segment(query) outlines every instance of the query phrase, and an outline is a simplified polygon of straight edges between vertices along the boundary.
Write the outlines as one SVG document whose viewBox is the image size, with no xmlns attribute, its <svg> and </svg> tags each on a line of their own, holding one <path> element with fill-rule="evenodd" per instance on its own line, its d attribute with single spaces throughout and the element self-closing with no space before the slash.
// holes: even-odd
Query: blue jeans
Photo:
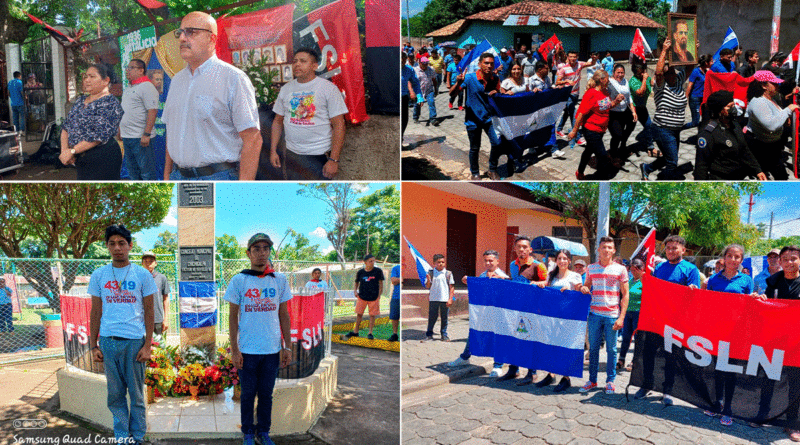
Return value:
<svg viewBox="0 0 800 445">
<path fill-rule="evenodd" d="M 648 173 L 664 168 L 664 172 L 662 173 L 663 179 L 672 179 L 683 178 L 683 175 L 677 170 L 678 156 L 678 147 L 681 128 L 662 127 L 658 125 L 652 125 L 651 128 L 654 140 L 664 155 L 658 158 L 651 164 L 644 164 L 645 171 Z"/>
<path fill-rule="evenodd" d="M 561 132 L 563 129 L 568 118 L 569 118 L 571 126 L 574 127 L 578 101 L 579 101 L 579 96 L 576 94 L 571 94 L 568 99 L 566 107 L 558 124 L 555 131 Z M 578 130 L 575 140 L 581 139 L 581 130 Z"/>
<path fill-rule="evenodd" d="M 605 339 L 607 356 L 606 382 L 614 382 L 616 374 L 617 348 L 617 335 L 612 326 L 617 319 L 601 316 L 590 312 L 588 318 L 587 326 L 589 341 L 589 381 L 597 383 L 599 363 L 600 342 L 603 337 Z"/>
<path fill-rule="evenodd" d="M 636 106 L 635 108 L 637 115 L 638 122 L 643 126 L 643 130 L 636 138 L 637 140 L 644 139 L 644 143 L 647 148 L 650 149 L 653 147 L 653 139 L 651 127 L 652 127 L 652 121 L 646 106 Z"/>
<path fill-rule="evenodd" d="M 469 338 L 467 338 L 467 339 L 464 350 L 460 356 L 463 360 L 468 360 L 471 356 L 471 354 L 469 346 Z M 504 364 L 495 361 L 493 365 L 495 368 L 504 366 L 502 365 Z"/>
<path fill-rule="evenodd" d="M 13 120 L 13 124 L 17 131 L 22 131 L 22 132 L 26 131 L 26 117 L 25 108 L 24 104 L 19 106 L 12 106 Z"/>
<path fill-rule="evenodd" d="M 691 122 L 683 125 L 682 129 L 688 129 L 693 128 L 698 126 L 700 122 L 700 108 L 702 101 L 702 97 L 697 97 L 689 96 L 689 106 L 692 118 Z"/>
<path fill-rule="evenodd" d="M 624 362 L 630 347 L 632 336 L 638 325 L 639 311 L 628 311 L 625 316 L 623 329 L 621 330 L 622 336 L 622 341 L 619 353 L 619 360 Z"/>
<path fill-rule="evenodd" d="M 469 158 L 471 175 L 479 175 L 479 157 L 481 138 L 481 132 L 484 131 L 488 136 L 491 147 L 489 162 L 489 171 L 497 171 L 498 163 L 501 152 L 501 142 L 495 130 L 491 121 L 484 123 L 476 124 L 474 129 L 467 128 L 467 134 L 470 145 Z"/>
<path fill-rule="evenodd" d="M 146 413 L 144 399 L 144 382 L 145 364 L 136 360 L 137 354 L 144 344 L 144 338 L 119 340 L 109 337 L 99 337 L 98 345 L 103 355 L 108 394 L 107 405 L 112 414 L 115 438 L 119 440 L 131 437 L 138 441 L 142 441 L 146 432 Z M 126 397 L 126 392 L 130 398 L 130 411 Z"/>
<path fill-rule="evenodd" d="M 434 120 L 437 116 L 435 105 L 435 101 L 434 92 L 432 91 L 426 95 L 424 97 L 428 104 L 429 112 L 429 120 Z M 418 120 L 420 116 L 421 104 L 418 103 L 414 105 L 413 114 L 413 119 Z"/>
<path fill-rule="evenodd" d="M 124 158 L 128 171 L 131 180 L 141 180 L 154 181 L 159 179 L 156 172 L 154 160 L 154 152 L 152 146 L 144 147 L 142 146 L 139 138 L 123 138 L 124 154 Z"/>
<path fill-rule="evenodd" d="M 184 177 L 177 168 L 170 173 L 169 181 L 207 181 L 230 180 L 238 180 L 238 172 L 234 169 L 218 172 L 211 175 L 195 177 Z"/>
<path fill-rule="evenodd" d="M 243 368 L 238 371 L 241 387 L 241 430 L 243 434 L 252 434 L 269 433 L 271 425 L 272 403 L 273 391 L 279 368 L 279 353 L 258 355 L 243 353 Z M 259 424 L 254 425 L 254 408 L 256 395 L 258 395 L 258 404 L 256 412 Z"/>
</svg>

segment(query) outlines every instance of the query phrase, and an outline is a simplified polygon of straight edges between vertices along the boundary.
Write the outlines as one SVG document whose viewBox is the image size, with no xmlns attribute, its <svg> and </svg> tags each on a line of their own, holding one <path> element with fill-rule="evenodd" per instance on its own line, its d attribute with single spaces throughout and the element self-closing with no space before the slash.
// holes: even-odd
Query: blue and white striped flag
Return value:
<svg viewBox="0 0 800 445">
<path fill-rule="evenodd" d="M 742 268 L 748 268 L 751 272 L 750 276 L 754 278 L 758 275 L 764 270 L 768 268 L 767 256 L 757 256 L 753 257 L 749 257 L 745 258 L 742 262 Z"/>
<path fill-rule="evenodd" d="M 469 342 L 471 354 L 478 356 L 493 357 L 496 361 L 568 376 L 582 377 L 584 344 L 590 301 L 590 296 L 576 291 L 561 291 L 551 288 L 542 289 L 537 286 L 496 279 L 468 277 L 470 327 Z"/>
<path fill-rule="evenodd" d="M 427 272 L 434 269 L 408 240 L 404 235 L 404 238 L 409 248 L 416 263 L 416 267 L 419 278 L 423 286 L 426 286 Z"/>
<path fill-rule="evenodd" d="M 484 52 L 488 52 L 494 54 L 495 61 L 494 68 L 496 69 L 501 63 L 498 51 L 493 47 L 489 41 L 486 39 L 476 46 L 465 55 L 457 67 L 459 73 L 463 72 L 464 68 L 468 68 L 467 73 L 477 72 L 478 68 L 479 58 Z"/>
<path fill-rule="evenodd" d="M 723 41 L 722 45 L 713 56 L 715 62 L 720 60 L 719 55 L 721 50 L 727 48 L 731 49 L 735 51 L 739 46 L 739 42 L 737 37 L 731 27 L 728 27 L 726 34 Z"/>
<path fill-rule="evenodd" d="M 512 95 L 495 94 L 489 98 L 489 103 L 495 114 L 492 118 L 494 128 L 506 139 L 521 148 L 544 145 L 551 137 L 553 128 L 565 109 L 571 93 L 571 88 L 556 88 L 535 93 L 519 93 Z"/>
<path fill-rule="evenodd" d="M 217 325 L 217 311 L 216 284 L 213 282 L 179 282 L 179 296 L 180 328 L 197 328 L 213 326 Z"/>
</svg>

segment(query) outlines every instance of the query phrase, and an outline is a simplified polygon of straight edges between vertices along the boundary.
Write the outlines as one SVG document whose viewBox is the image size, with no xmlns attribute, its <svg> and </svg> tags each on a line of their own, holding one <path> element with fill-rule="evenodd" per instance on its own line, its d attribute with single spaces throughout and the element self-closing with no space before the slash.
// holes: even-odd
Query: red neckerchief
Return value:
<svg viewBox="0 0 800 445">
<path fill-rule="evenodd" d="M 314 282 L 321 282 L 321 280 L 319 279 L 312 279 L 309 281 Z"/>
<path fill-rule="evenodd" d="M 131 85 L 136 85 L 145 82 L 151 82 L 151 80 L 146 76 L 144 75 L 139 78 L 135 80 L 130 82 Z"/>
<path fill-rule="evenodd" d="M 267 266 L 262 274 L 258 275 L 259 278 L 262 278 L 270 274 L 273 276 L 275 271 L 268 265 Z"/>
<path fill-rule="evenodd" d="M 484 78 L 483 73 L 480 69 L 476 73 L 477 80 L 483 85 L 486 92 L 492 91 L 497 89 L 499 78 L 490 71 L 490 78 Z M 489 88 L 488 87 L 490 86 L 489 82 L 492 82 L 493 87 Z"/>
<path fill-rule="evenodd" d="M 534 261 L 533 257 L 529 256 L 524 264 L 525 265 L 530 266 L 534 264 Z M 515 262 L 519 268 L 521 266 L 524 265 L 520 263 L 520 259 L 518 257 L 515 261 Z"/>
</svg>

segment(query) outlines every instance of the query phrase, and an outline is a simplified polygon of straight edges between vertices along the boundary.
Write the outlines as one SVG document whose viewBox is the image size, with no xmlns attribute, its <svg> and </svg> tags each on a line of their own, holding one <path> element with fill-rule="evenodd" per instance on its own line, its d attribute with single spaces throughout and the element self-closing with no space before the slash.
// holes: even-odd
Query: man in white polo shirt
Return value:
<svg viewBox="0 0 800 445">
<path fill-rule="evenodd" d="M 348 111 L 341 93 L 336 85 L 327 80 L 316 76 L 315 71 L 319 63 L 319 57 L 313 49 L 300 48 L 295 51 L 292 68 L 295 78 L 282 87 L 273 109 L 276 115 L 272 125 L 270 161 L 275 168 L 281 168 L 281 162 L 286 162 L 287 179 L 306 180 L 333 179 L 338 171 L 341 152 L 345 134 L 345 123 L 344 116 Z M 281 134 L 285 130 L 286 150 L 285 159 L 281 160 L 277 149 Z"/>
<path fill-rule="evenodd" d="M 257 435 L 261 445 L 275 445 L 269 437 L 272 411 L 272 395 L 279 368 L 288 365 L 292 358 L 288 302 L 292 297 L 291 289 L 285 275 L 272 270 L 269 259 L 273 242 L 267 234 L 257 233 L 249 239 L 246 253 L 251 263 L 250 268 L 244 270 L 232 278 L 223 298 L 230 303 L 229 316 L 229 335 L 233 362 L 238 370 L 241 387 L 241 428 L 244 438 L 244 445 L 253 445 Z M 256 395 L 258 395 L 257 418 L 258 424 L 254 424 L 254 408 Z"/>
<path fill-rule="evenodd" d="M 167 152 L 165 162 L 164 180 L 253 180 L 256 174 L 262 141 L 259 129 L 259 121 L 254 89 L 247 75 L 242 71 L 216 57 L 217 28 L 216 21 L 208 14 L 201 12 L 191 12 L 182 19 L 181 27 L 174 32 L 179 39 L 181 57 L 187 62 L 187 66 L 173 77 L 162 115 L 167 131 Z"/>
</svg>

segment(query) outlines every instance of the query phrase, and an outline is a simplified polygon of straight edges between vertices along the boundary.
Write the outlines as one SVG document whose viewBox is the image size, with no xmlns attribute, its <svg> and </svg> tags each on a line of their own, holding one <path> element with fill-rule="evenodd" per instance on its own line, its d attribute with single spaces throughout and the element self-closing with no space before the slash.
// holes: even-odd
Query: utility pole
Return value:
<svg viewBox="0 0 800 445">
<path fill-rule="evenodd" d="M 770 222 L 768 238 L 770 241 L 772 238 L 771 236 L 772 232 L 773 222 L 774 216 L 774 212 L 771 212 Z"/>
<path fill-rule="evenodd" d="M 598 211 L 597 238 L 595 248 L 596 252 L 599 247 L 599 239 L 604 236 L 608 236 L 609 232 L 610 206 L 610 184 L 607 180 L 603 182 L 599 182 L 598 205 Z"/>
<path fill-rule="evenodd" d="M 751 220 L 751 216 L 753 205 L 754 207 L 753 195 L 751 192 L 750 197 L 748 204 L 748 215 L 747 224 L 749 225 Z"/>
<path fill-rule="evenodd" d="M 410 22 L 410 5 L 409 7 L 410 0 L 406 0 L 407 14 L 407 18 L 406 16 L 407 22 L 407 31 L 408 39 L 409 43 L 411 41 Z M 781 0 L 776 0 L 779 1 Z"/>
<path fill-rule="evenodd" d="M 779 48 L 780 19 L 781 11 L 781 0 L 774 0 L 773 10 L 772 29 L 770 45 L 770 56 L 771 56 L 778 52 Z"/>
</svg>

